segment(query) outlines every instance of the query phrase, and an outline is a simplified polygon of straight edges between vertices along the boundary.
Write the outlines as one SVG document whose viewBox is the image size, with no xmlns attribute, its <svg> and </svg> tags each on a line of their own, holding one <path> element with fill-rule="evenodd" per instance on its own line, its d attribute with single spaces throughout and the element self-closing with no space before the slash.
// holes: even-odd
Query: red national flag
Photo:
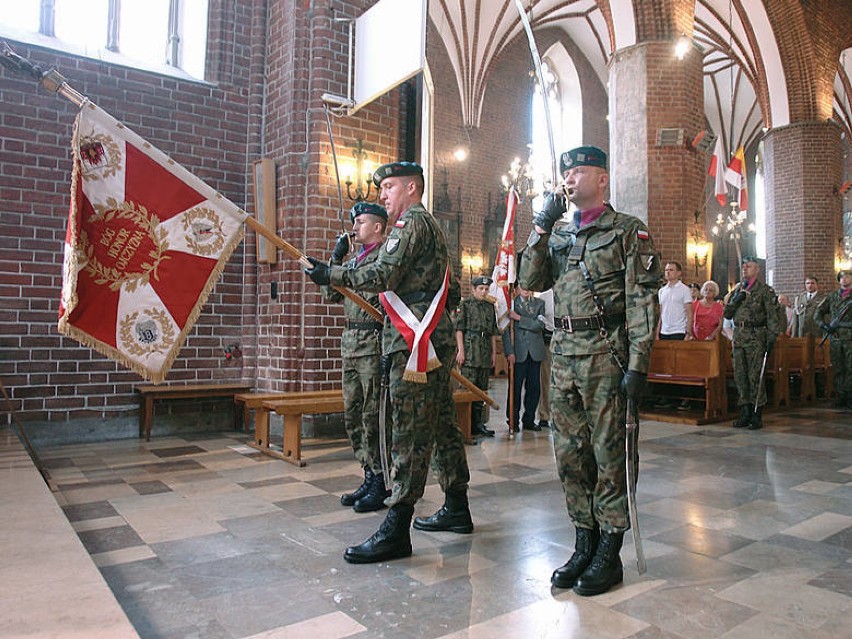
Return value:
<svg viewBox="0 0 852 639">
<path fill-rule="evenodd" d="M 708 174 L 715 178 L 715 196 L 720 205 L 724 207 L 727 203 L 727 187 L 725 179 L 725 158 L 721 138 L 717 138 L 715 145 L 714 153 L 712 157 Z"/>
<path fill-rule="evenodd" d="M 516 211 L 519 199 L 513 187 L 507 195 L 506 212 L 500 248 L 498 252 L 492 278 L 492 282 L 489 293 L 496 301 L 495 305 L 496 309 L 498 327 L 500 331 L 504 331 L 509 325 L 508 313 L 511 305 L 509 286 L 515 282 L 514 224 Z"/>
<path fill-rule="evenodd" d="M 163 381 L 233 250 L 242 239 L 245 212 L 98 107 L 86 101 L 77 117 L 72 144 L 73 162 L 71 200 L 65 248 L 58 331 L 118 361 L 155 383 Z"/>
<path fill-rule="evenodd" d="M 740 145 L 728 166 L 725 175 L 726 181 L 739 190 L 738 199 L 739 209 L 744 211 L 748 209 L 747 177 L 746 170 L 746 164 L 744 154 L 744 149 Z"/>
</svg>

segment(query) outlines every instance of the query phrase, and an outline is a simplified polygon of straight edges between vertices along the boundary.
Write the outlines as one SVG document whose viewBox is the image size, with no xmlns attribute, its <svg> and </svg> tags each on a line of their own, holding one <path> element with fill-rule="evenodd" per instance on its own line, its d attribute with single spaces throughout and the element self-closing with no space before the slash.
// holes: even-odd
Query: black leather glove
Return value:
<svg viewBox="0 0 852 639">
<path fill-rule="evenodd" d="M 306 257 L 313 267 L 309 269 L 305 269 L 305 272 L 313 282 L 319 285 L 326 285 L 330 284 L 330 267 L 326 264 L 312 257 Z"/>
<path fill-rule="evenodd" d="M 830 324 L 826 323 L 823 321 L 824 322 L 820 322 L 820 327 L 826 334 L 830 335 L 836 332 L 836 328 L 832 327 Z"/>
<path fill-rule="evenodd" d="M 546 193 L 543 209 L 533 217 L 533 224 L 543 229 L 546 233 L 550 233 L 556 221 L 560 219 L 567 209 L 565 201 L 563 197 L 552 193 Z"/>
<path fill-rule="evenodd" d="M 745 300 L 747 295 L 746 291 L 742 287 L 733 294 L 729 300 L 729 303 L 733 305 L 738 305 Z"/>
<path fill-rule="evenodd" d="M 638 402 L 645 393 L 647 384 L 647 374 L 632 370 L 628 370 L 625 374 L 619 386 L 628 399 L 632 399 L 634 402 Z"/>
<path fill-rule="evenodd" d="M 338 236 L 336 243 L 331 253 L 331 257 L 334 262 L 341 263 L 349 252 L 351 247 L 351 240 L 348 233 L 344 233 Z"/>
<path fill-rule="evenodd" d="M 766 345 L 766 354 L 769 355 L 772 351 L 776 342 L 776 338 L 767 338 Z"/>
</svg>

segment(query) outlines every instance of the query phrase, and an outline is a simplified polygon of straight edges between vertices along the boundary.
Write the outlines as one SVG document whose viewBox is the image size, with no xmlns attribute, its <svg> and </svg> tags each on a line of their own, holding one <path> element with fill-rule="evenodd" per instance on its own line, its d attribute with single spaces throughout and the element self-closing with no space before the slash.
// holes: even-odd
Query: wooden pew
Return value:
<svg viewBox="0 0 852 639">
<path fill-rule="evenodd" d="M 335 397 L 341 394 L 340 389 L 335 390 L 297 391 L 257 392 L 239 393 L 234 396 L 234 401 L 243 413 L 243 423 L 245 432 L 249 432 L 250 417 L 251 411 L 255 411 L 255 432 L 268 432 L 269 410 L 263 409 L 263 403 L 267 401 L 283 400 L 289 398 Z"/>
<path fill-rule="evenodd" d="M 727 416 L 727 396 L 725 383 L 723 359 L 723 350 L 728 348 L 728 342 L 721 338 L 711 341 L 679 341 L 659 340 L 654 342 L 651 353 L 648 381 L 653 389 L 654 385 L 663 385 L 671 387 L 690 387 L 703 389 L 704 412 L 700 417 L 689 413 L 677 413 L 655 412 L 650 408 L 644 411 L 646 416 L 660 421 L 683 422 L 702 424 L 723 421 Z M 694 396 L 682 394 L 673 396 L 682 399 L 698 400 Z"/>
<path fill-rule="evenodd" d="M 302 468 L 307 464 L 301 457 L 301 441 L 302 419 L 304 415 L 342 413 L 344 409 L 342 389 L 327 391 L 275 393 L 276 399 L 259 400 L 260 405 L 255 408 L 255 428 L 254 441 L 247 444 L 267 455 L 286 461 Z M 478 398 L 473 392 L 466 390 L 456 390 L 454 394 L 458 426 L 466 443 L 473 443 L 471 435 L 471 406 Z M 283 442 L 280 451 L 272 447 L 270 440 L 269 415 L 273 412 L 282 416 L 284 420 Z M 244 406 L 251 402 L 254 406 L 255 398 L 244 400 Z M 306 393 L 315 393 L 307 397 Z"/>
<path fill-rule="evenodd" d="M 801 389 L 799 400 L 803 402 L 813 402 L 816 398 L 814 359 L 814 337 L 810 335 L 803 337 L 789 337 L 785 335 L 780 335 L 776 344 L 782 346 L 780 353 L 783 360 L 780 364 L 788 373 L 788 383 L 792 383 L 794 377 L 801 381 Z M 778 383 L 784 383 L 780 379 Z"/>
<path fill-rule="evenodd" d="M 788 340 L 779 337 L 772 351 L 767 359 L 764 380 L 767 396 L 767 407 L 776 408 L 790 405 L 789 380 L 789 375 L 785 365 L 785 351 Z M 729 345 L 725 350 L 725 364 L 726 378 L 733 380 L 732 349 Z"/>
<path fill-rule="evenodd" d="M 146 441 L 150 441 L 150 436 L 153 416 L 154 402 L 159 400 L 176 399 L 233 398 L 235 394 L 246 392 L 251 389 L 251 385 L 235 383 L 204 383 L 206 384 L 166 385 L 138 385 L 135 390 L 140 394 L 140 410 L 139 433 L 140 437 L 144 436 Z M 235 409 L 234 422 L 236 429 L 238 426 L 238 413 Z"/>
</svg>

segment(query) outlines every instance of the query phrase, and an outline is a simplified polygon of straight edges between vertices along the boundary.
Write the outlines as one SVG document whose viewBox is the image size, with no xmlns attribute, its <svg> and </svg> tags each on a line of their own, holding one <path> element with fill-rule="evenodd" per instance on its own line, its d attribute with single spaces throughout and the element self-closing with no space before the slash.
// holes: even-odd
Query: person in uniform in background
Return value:
<svg viewBox="0 0 852 639">
<path fill-rule="evenodd" d="M 324 299 L 334 303 L 343 302 L 345 322 L 341 345 L 343 363 L 342 382 L 344 402 L 344 424 L 356 458 L 364 470 L 364 481 L 354 492 L 341 495 L 341 505 L 353 507 L 356 512 L 375 511 L 385 507 L 384 501 L 390 494 L 386 487 L 386 479 L 382 472 L 379 444 L 379 408 L 381 339 L 382 325 L 359 306 L 328 285 L 320 288 Z M 360 201 L 349 211 L 355 239 L 361 246 L 357 254 L 346 262 L 346 268 L 357 269 L 372 263 L 377 259 L 387 222 L 387 212 L 379 205 Z M 350 249 L 350 234 L 340 234 L 331 256 L 330 266 L 342 265 Z M 368 293 L 363 298 L 374 307 L 379 305 L 378 294 Z M 386 432 L 391 432 L 387 423 Z"/>
<path fill-rule="evenodd" d="M 837 277 L 841 287 L 828 295 L 818 304 L 815 314 L 821 328 L 830 338 L 830 355 L 836 393 L 835 407 L 852 409 L 852 270 L 847 269 L 839 272 Z"/>
<path fill-rule="evenodd" d="M 494 304 L 487 297 L 492 280 L 488 277 L 478 276 L 471 281 L 472 297 L 463 299 L 456 310 L 455 323 L 455 332 L 457 347 L 456 363 L 459 365 L 461 374 L 472 382 L 479 388 L 487 392 L 491 370 L 495 365 L 498 329 Z M 487 427 L 484 417 L 485 409 L 484 402 L 478 400 L 471 405 L 471 433 L 476 435 L 493 437 L 495 432 Z"/>
<path fill-rule="evenodd" d="M 794 337 L 803 337 L 810 334 L 818 340 L 823 336 L 819 325 L 819 321 L 815 318 L 817 308 L 821 301 L 825 298 L 825 294 L 819 291 L 819 279 L 813 276 L 805 278 L 805 291 L 796 297 L 793 303 L 793 318 L 790 335 Z"/>
<path fill-rule="evenodd" d="M 545 357 L 541 364 L 540 387 L 540 395 L 536 415 L 539 429 L 550 428 L 549 392 L 551 368 L 549 351 L 554 329 L 554 307 L 552 290 L 548 290 L 535 295 L 545 302 L 545 328 L 543 336 L 546 349 Z"/>
<path fill-rule="evenodd" d="M 388 362 L 390 400 L 393 419 L 393 444 L 392 495 L 385 501 L 391 508 L 377 531 L 361 544 L 347 548 L 343 558 L 350 563 L 373 563 L 412 555 L 410 528 L 415 503 L 422 497 L 433 452 L 433 464 L 446 497 L 445 504 L 432 516 L 415 518 L 415 529 L 472 533 L 473 525 L 468 504 L 469 471 L 461 432 L 457 426 L 449 373 L 455 364 L 456 344 L 450 311 L 460 302 L 460 290 L 450 268 L 446 239 L 437 222 L 421 203 L 424 190 L 423 170 L 417 163 L 395 162 L 379 166 L 372 179 L 380 191 L 380 200 L 388 212 L 391 229 L 374 262 L 359 269 L 328 265 L 310 256 L 307 274 L 318 285 L 332 284 L 360 291 L 379 292 L 386 316 L 383 332 L 383 358 Z"/>
<path fill-rule="evenodd" d="M 506 416 L 513 431 L 518 432 L 521 423 L 524 430 L 540 431 L 542 429 L 534 422 L 540 395 L 540 365 L 547 355 L 547 348 L 544 343 L 545 317 L 545 301 L 533 297 L 530 291 L 517 284 L 516 289 L 518 294 L 514 300 L 509 315 L 512 322 L 503 335 L 504 354 L 513 370 L 512 402 L 507 402 Z M 520 411 L 522 389 L 523 393 L 524 410 L 522 419 Z"/>
<path fill-rule="evenodd" d="M 535 227 L 521 258 L 518 281 L 525 287 L 539 292 L 553 287 L 555 329 L 551 346 L 551 419 L 557 468 L 565 496 L 568 511 L 576 530 L 575 551 L 568 561 L 552 573 L 551 583 L 558 588 L 573 588 L 578 595 L 602 594 L 624 579 L 620 555 L 624 532 L 629 528 L 625 455 L 627 398 L 636 406 L 644 391 L 658 316 L 657 296 L 661 275 L 660 259 L 646 225 L 636 217 L 614 211 L 603 199 L 609 183 L 606 153 L 595 147 L 583 146 L 561 154 L 560 167 L 569 199 L 578 207 L 569 223 L 559 222 L 567 206 L 559 194 L 549 194 L 533 221 Z"/>
<path fill-rule="evenodd" d="M 742 280 L 727 296 L 723 317 L 734 321 L 733 344 L 733 358 L 734 378 L 738 393 L 738 403 L 741 413 L 733 422 L 734 428 L 762 429 L 762 408 L 766 402 L 766 388 L 760 379 L 764 356 L 770 353 L 779 334 L 783 332 L 782 312 L 774 290 L 758 280 L 760 269 L 756 258 L 749 256 L 743 258 L 742 271 Z"/>
</svg>

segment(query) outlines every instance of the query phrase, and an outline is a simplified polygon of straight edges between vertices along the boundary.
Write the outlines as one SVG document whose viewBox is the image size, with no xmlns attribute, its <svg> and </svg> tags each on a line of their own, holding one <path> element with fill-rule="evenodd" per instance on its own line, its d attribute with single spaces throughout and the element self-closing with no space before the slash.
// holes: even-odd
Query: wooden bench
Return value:
<svg viewBox="0 0 852 639">
<path fill-rule="evenodd" d="M 304 415 L 342 413 L 344 409 L 342 389 L 329 391 L 315 391 L 284 393 L 274 393 L 275 399 L 259 400 L 259 406 L 255 406 L 255 426 L 254 441 L 247 444 L 267 455 L 281 459 L 302 468 L 307 464 L 301 457 L 301 441 L 302 419 Z M 454 394 L 458 426 L 466 443 L 473 443 L 471 435 L 471 406 L 478 398 L 473 392 L 466 390 L 456 390 Z M 284 417 L 283 432 L 283 440 L 280 451 L 272 447 L 270 440 L 269 416 L 273 412 Z M 244 405 L 257 403 L 255 398 L 245 400 Z"/>
<path fill-rule="evenodd" d="M 225 398 L 232 399 L 235 394 L 249 391 L 252 387 L 246 384 L 232 383 L 207 383 L 203 384 L 169 385 L 138 385 L 135 390 L 140 394 L 140 405 L 139 437 L 145 436 L 146 441 L 150 441 L 150 436 L 153 416 L 154 402 L 160 400 L 184 399 Z M 238 428 L 238 413 L 235 409 L 234 420 L 235 428 Z"/>
<path fill-rule="evenodd" d="M 234 396 L 234 401 L 243 413 L 243 424 L 245 431 L 249 431 L 251 411 L 255 411 L 255 432 L 268 432 L 268 423 L 270 411 L 263 408 L 263 403 L 269 401 L 284 400 L 290 398 L 335 397 L 341 394 L 341 390 L 319 390 L 317 391 L 289 391 L 267 392 L 255 392 L 239 393 Z"/>
<path fill-rule="evenodd" d="M 701 424 L 723 421 L 727 416 L 727 398 L 723 362 L 723 350 L 728 347 L 728 342 L 721 338 L 711 341 L 685 341 L 659 340 L 654 342 L 651 353 L 648 380 L 652 390 L 655 384 L 676 387 L 693 387 L 703 389 L 704 414 L 697 416 L 693 413 L 675 413 L 655 412 L 651 409 L 646 410 L 647 416 L 659 421 L 682 422 Z M 699 400 L 694 396 L 681 394 L 669 395 L 680 399 Z"/>
</svg>

